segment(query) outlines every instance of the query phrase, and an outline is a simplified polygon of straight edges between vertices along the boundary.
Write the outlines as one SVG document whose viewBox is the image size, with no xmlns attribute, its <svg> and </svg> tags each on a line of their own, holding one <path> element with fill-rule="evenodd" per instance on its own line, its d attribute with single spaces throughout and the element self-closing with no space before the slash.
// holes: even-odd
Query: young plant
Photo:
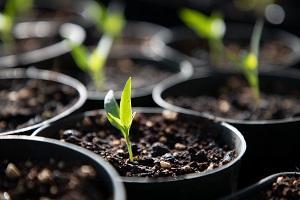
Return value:
<svg viewBox="0 0 300 200">
<path fill-rule="evenodd" d="M 114 96 L 114 91 L 110 90 L 105 97 L 104 103 L 104 107 L 106 112 L 106 115 L 110 123 L 120 131 L 122 135 L 125 140 L 127 147 L 130 161 L 133 161 L 133 156 L 130 138 L 129 137 L 130 130 L 135 113 L 132 113 L 131 100 L 131 76 L 127 81 L 122 92 L 120 103 L 120 106 L 118 105 L 116 100 Z"/>
<path fill-rule="evenodd" d="M 260 41 L 261 36 L 263 27 L 263 21 L 260 17 L 256 23 L 254 29 L 251 39 L 250 50 L 244 54 L 238 55 L 231 52 L 224 47 L 223 38 L 225 30 L 225 24 L 223 19 L 214 14 L 209 17 L 197 11 L 185 8 L 180 11 L 180 18 L 184 21 L 186 25 L 196 32 L 199 36 L 203 37 L 208 40 L 209 44 L 211 57 L 216 64 L 220 60 L 221 56 L 229 61 L 236 67 L 241 70 L 247 81 L 252 90 L 253 96 L 257 106 L 260 98 L 259 86 L 258 69 L 258 60 Z"/>
<path fill-rule="evenodd" d="M 33 0 L 7 0 L 4 9 L 0 14 L 0 34 L 2 42 L 7 46 L 9 43 L 13 42 L 12 29 L 14 23 L 17 16 L 29 10 L 32 6 Z"/>
<path fill-rule="evenodd" d="M 179 15 L 182 21 L 198 35 L 208 40 L 209 48 L 210 49 L 211 61 L 218 63 L 223 55 L 224 50 L 224 46 L 222 41 L 225 31 L 225 23 L 222 18 L 220 14 L 215 12 L 211 16 L 207 16 L 204 14 L 198 11 L 186 8 L 185 8 L 181 10 L 180 11 Z"/>
<path fill-rule="evenodd" d="M 102 31 L 103 35 L 99 41 L 96 48 L 91 52 L 89 52 L 88 48 L 81 44 L 75 43 L 69 38 L 69 42 L 72 49 L 72 56 L 76 63 L 79 68 L 85 72 L 89 73 L 92 78 L 97 89 L 100 90 L 102 89 L 105 81 L 104 68 L 107 59 L 111 49 L 114 39 L 119 36 L 123 29 L 125 23 L 122 7 L 118 4 L 112 4 L 104 14 L 104 10 L 99 4 L 94 4 L 99 6 L 93 6 L 94 10 L 93 12 L 99 11 L 98 15 L 92 15 L 98 19 L 97 27 L 101 26 Z"/>
<path fill-rule="evenodd" d="M 256 21 L 253 32 L 251 38 L 250 50 L 245 54 L 242 56 L 240 61 L 238 65 L 241 69 L 251 88 L 256 102 L 256 105 L 258 105 L 260 97 L 259 81 L 258 72 L 258 65 L 259 63 L 258 58 L 259 54 L 260 40 L 263 28 L 263 23 L 264 25 L 263 18 L 262 20 L 261 18 Z"/>
</svg>

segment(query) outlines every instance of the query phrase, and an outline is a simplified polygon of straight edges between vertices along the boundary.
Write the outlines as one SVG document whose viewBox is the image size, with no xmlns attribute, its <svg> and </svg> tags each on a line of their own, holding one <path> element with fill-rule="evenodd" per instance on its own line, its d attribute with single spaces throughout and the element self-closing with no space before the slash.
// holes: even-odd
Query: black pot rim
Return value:
<svg viewBox="0 0 300 200">
<path fill-rule="evenodd" d="M 192 76 L 193 74 L 193 67 L 188 61 L 182 60 L 175 61 L 170 57 L 162 57 L 147 55 L 141 52 L 116 52 L 109 57 L 112 59 L 119 59 L 128 57 L 128 58 L 145 60 L 148 61 L 153 61 L 157 63 L 164 62 L 173 62 L 175 66 L 176 64 L 178 67 L 178 71 L 171 75 L 169 76 L 171 77 L 184 78 L 188 78 Z M 158 83 L 154 84 L 153 84 L 140 88 L 138 88 L 132 89 L 132 98 L 136 98 L 145 96 L 153 94 L 152 93 L 153 89 Z M 88 91 L 88 99 L 93 100 L 104 100 L 107 91 L 102 92 L 92 91 Z M 116 99 L 120 99 L 122 91 L 115 91 L 115 95 Z M 163 68 L 160 70 L 164 70 Z"/>
<path fill-rule="evenodd" d="M 229 130 L 236 135 L 239 139 L 241 143 L 241 147 L 240 154 L 233 160 L 227 164 L 221 167 L 203 172 L 199 173 L 192 173 L 175 177 L 152 178 L 150 177 L 125 177 L 121 176 L 122 181 L 126 183 L 157 183 L 170 182 L 179 181 L 198 178 L 204 177 L 214 173 L 217 173 L 230 167 L 240 161 L 243 155 L 245 154 L 247 145 L 245 140 L 243 136 L 236 128 L 229 124 L 225 122 L 216 122 L 212 120 L 213 121 L 210 122 L 219 124 L 219 125 L 224 127 Z M 160 113 L 165 110 L 161 108 L 145 108 L 139 107 L 141 108 L 134 108 L 135 111 L 143 113 Z M 89 111 L 79 114 L 72 116 L 72 118 L 76 118 L 83 115 L 87 116 L 88 115 L 94 115 L 98 113 L 102 114 L 106 111 L 101 109 L 102 110 L 97 110 Z M 32 136 L 38 136 L 39 132 L 40 132 L 50 126 L 48 125 L 41 127 L 35 131 L 33 132 Z M 192 114 L 181 113 L 187 115 L 191 115 L 195 117 L 200 117 Z"/>
<path fill-rule="evenodd" d="M 152 95 L 154 102 L 163 108 L 182 113 L 186 113 L 200 116 L 218 121 L 223 121 L 235 125 L 271 125 L 288 123 L 295 122 L 300 122 L 300 116 L 298 117 L 281 119 L 267 120 L 253 120 L 249 121 L 245 120 L 238 120 L 227 118 L 218 117 L 211 114 L 196 111 L 189 109 L 183 108 L 169 103 L 162 98 L 162 94 L 165 90 L 178 84 L 186 81 L 199 79 L 211 76 L 215 74 L 239 74 L 237 73 L 230 73 L 232 72 L 224 73 L 225 72 L 219 73 L 213 72 L 206 70 L 202 70 L 202 73 L 200 73 L 190 79 L 179 80 L 173 78 L 167 79 L 162 82 L 155 87 L 153 91 Z M 271 77 L 284 77 L 294 79 L 298 79 L 300 82 L 300 75 L 298 72 L 294 72 L 290 71 L 291 72 L 280 71 L 280 73 L 261 73 L 260 76 Z"/>
<path fill-rule="evenodd" d="M 124 186 L 120 179 L 118 174 L 114 168 L 107 162 L 101 158 L 97 155 L 83 148 L 69 143 L 61 142 L 57 140 L 54 139 L 35 136 L 28 136 L 14 135 L 10 135 L 8 136 L 0 136 L 0 140 L 20 140 L 35 141 L 43 143 L 46 143 L 59 146 L 65 148 L 70 149 L 74 152 L 78 152 L 85 155 L 85 156 L 94 161 L 99 165 L 103 167 L 106 172 L 108 173 L 111 178 L 113 189 L 114 200 L 124 200 L 126 195 Z M 119 192 L 115 192 L 117 187 Z"/>
<path fill-rule="evenodd" d="M 57 21 L 45 20 L 43 21 L 32 21 L 20 22 L 15 25 L 14 30 L 15 32 L 23 27 L 34 26 L 44 26 L 48 25 L 49 26 L 54 27 L 58 26 L 58 33 L 63 39 L 53 44 L 37 49 L 32 50 L 17 54 L 13 54 L 0 57 L 0 67 L 3 68 L 17 67 L 18 65 L 22 65 L 22 66 L 34 64 L 45 60 L 52 59 L 59 56 L 70 52 L 71 50 L 67 40 L 64 36 L 68 36 L 72 38 L 77 43 L 81 43 L 85 40 L 86 34 L 83 28 L 79 25 L 67 22 L 65 23 L 61 23 Z"/>
<path fill-rule="evenodd" d="M 172 52 L 189 60 L 196 65 L 207 65 L 208 63 L 202 59 L 197 58 L 184 54 L 177 50 L 169 46 L 168 43 L 172 42 L 179 35 L 183 35 L 187 37 L 192 34 L 196 34 L 186 26 L 177 26 L 167 31 L 163 30 L 154 35 L 152 40 L 155 41 L 156 46 L 155 51 L 165 48 Z M 279 64 L 277 69 L 281 69 L 289 67 L 299 63 L 300 59 L 300 41 L 299 37 L 291 33 L 281 29 L 269 27 L 264 27 L 265 32 L 269 35 L 271 34 L 283 39 L 286 41 L 289 40 L 289 42 L 285 43 L 292 51 L 291 55 L 295 55 L 294 56 L 289 64 Z M 235 22 L 231 22 L 226 25 L 227 29 L 237 30 L 253 26 L 248 23 Z M 261 71 L 269 71 L 272 69 L 266 70 Z M 217 70 L 219 69 L 214 69 Z"/>
<path fill-rule="evenodd" d="M 31 131 L 42 126 L 53 122 L 63 118 L 77 110 L 84 104 L 87 98 L 87 92 L 85 86 L 77 80 L 73 78 L 63 74 L 51 71 L 46 70 L 42 70 L 34 68 L 30 68 L 26 69 L 22 68 L 11 68 L 7 69 L 0 69 L 0 79 L 17 79 L 24 78 L 53 81 L 61 84 L 70 86 L 77 91 L 78 95 L 78 100 L 74 104 L 64 111 L 55 116 L 51 118 L 36 124 L 19 129 L 4 132 L 0 133 L 0 135 L 19 134 L 24 132 Z"/>
<path fill-rule="evenodd" d="M 255 189 L 260 186 L 269 184 L 269 183 L 274 181 L 277 177 L 282 176 L 296 176 L 294 175 L 300 176 L 300 172 L 281 172 L 279 173 L 273 174 L 262 179 L 256 183 L 253 184 L 229 196 L 224 198 L 223 200 L 232 200 L 237 199 L 242 195 L 246 193 L 250 193 L 253 189 Z"/>
</svg>

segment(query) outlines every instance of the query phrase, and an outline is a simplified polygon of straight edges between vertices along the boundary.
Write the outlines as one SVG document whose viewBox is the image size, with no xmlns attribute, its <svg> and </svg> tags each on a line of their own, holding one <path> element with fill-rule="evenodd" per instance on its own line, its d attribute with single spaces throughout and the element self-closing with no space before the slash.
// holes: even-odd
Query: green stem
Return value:
<svg viewBox="0 0 300 200">
<path fill-rule="evenodd" d="M 223 54 L 225 47 L 224 49 L 224 45 L 221 39 L 219 38 L 217 39 L 210 39 L 208 40 L 210 52 L 210 59 L 214 64 L 218 64 L 222 61 L 221 57 L 225 54 Z"/>
<path fill-rule="evenodd" d="M 125 139 L 129 155 L 129 160 L 132 161 L 133 161 L 133 156 L 131 143 L 129 137 L 129 131 L 128 129 L 126 136 L 125 134 Z"/>
</svg>

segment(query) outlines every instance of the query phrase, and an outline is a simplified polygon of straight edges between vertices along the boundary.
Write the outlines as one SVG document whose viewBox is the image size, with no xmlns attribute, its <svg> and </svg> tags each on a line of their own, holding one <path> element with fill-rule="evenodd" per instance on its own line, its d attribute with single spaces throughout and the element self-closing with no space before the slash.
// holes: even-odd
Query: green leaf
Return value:
<svg viewBox="0 0 300 200">
<path fill-rule="evenodd" d="M 117 118 L 120 118 L 120 110 L 116 100 L 114 96 L 114 93 L 111 89 L 106 95 L 104 101 L 104 107 L 106 112 L 111 114 L 112 115 Z"/>
<path fill-rule="evenodd" d="M 88 15 L 93 21 L 96 25 L 99 31 L 102 31 L 104 17 L 106 12 L 104 6 L 101 4 L 97 2 L 91 2 L 87 8 L 87 13 Z"/>
<path fill-rule="evenodd" d="M 106 59 L 103 56 L 97 49 L 95 49 L 90 56 L 88 60 L 89 64 L 90 71 L 94 73 L 98 73 L 103 69 L 105 62 Z"/>
<path fill-rule="evenodd" d="M 72 49 L 71 54 L 74 60 L 79 68 L 84 71 L 88 71 L 89 70 L 89 66 L 87 60 L 89 54 L 87 48 L 82 45 L 73 43 L 74 42 L 69 41 L 69 45 L 70 45 Z"/>
<path fill-rule="evenodd" d="M 120 118 L 123 124 L 129 129 L 131 125 L 132 121 L 132 116 L 131 99 L 131 78 L 130 76 L 126 83 L 122 92 L 120 104 Z"/>
<path fill-rule="evenodd" d="M 111 124 L 118 129 L 119 129 L 125 139 L 124 129 L 123 125 L 120 119 L 118 118 L 117 118 L 111 114 L 110 113 L 106 113 L 107 115 L 107 117 Z"/>
<path fill-rule="evenodd" d="M 190 28 L 196 32 L 196 33 L 202 37 L 208 38 L 209 39 L 213 39 L 222 38 L 225 32 L 225 24 L 222 18 L 218 15 L 214 14 L 210 17 L 203 14 L 201 12 L 186 8 L 185 8 L 180 11 L 179 15 L 182 21 Z"/>
<path fill-rule="evenodd" d="M 258 59 L 256 55 L 253 53 L 251 52 L 249 53 L 244 57 L 243 62 L 244 67 L 248 70 L 253 71 L 251 70 L 256 70 L 258 65 Z"/>
<path fill-rule="evenodd" d="M 112 12 L 107 14 L 103 23 L 103 31 L 108 34 L 114 37 L 116 37 L 120 35 L 125 25 L 125 20 L 123 14 L 119 12 Z"/>
</svg>

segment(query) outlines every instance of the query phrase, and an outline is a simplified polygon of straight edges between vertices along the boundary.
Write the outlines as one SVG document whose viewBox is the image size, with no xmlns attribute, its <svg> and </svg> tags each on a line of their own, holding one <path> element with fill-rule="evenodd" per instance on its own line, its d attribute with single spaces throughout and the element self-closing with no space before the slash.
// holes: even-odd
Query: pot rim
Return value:
<svg viewBox="0 0 300 200">
<path fill-rule="evenodd" d="M 246 151 L 247 146 L 245 140 L 243 136 L 236 128 L 229 124 L 225 122 L 218 122 L 209 119 L 210 123 L 217 125 L 226 129 L 230 131 L 235 135 L 236 135 L 241 144 L 240 148 L 240 152 L 237 157 L 227 164 L 215 169 L 210 170 L 199 173 L 192 173 L 175 177 L 160 177 L 156 178 L 146 177 L 127 177 L 121 176 L 122 181 L 126 183 L 139 183 L 143 184 L 152 183 L 163 183 L 170 182 L 181 181 L 198 178 L 205 177 L 215 173 L 218 173 L 229 168 L 237 163 L 242 158 Z M 142 113 L 160 113 L 166 109 L 154 107 L 156 108 L 138 107 L 133 110 Z M 77 118 L 81 116 L 88 116 L 105 113 L 104 109 L 89 111 L 72 116 L 69 120 Z M 39 136 L 38 134 L 45 129 L 51 126 L 51 125 L 41 127 L 33 132 L 32 136 Z M 183 113 L 179 113 L 185 115 L 189 115 L 203 120 L 207 120 L 207 118 L 203 118 L 192 114 Z"/>
<path fill-rule="evenodd" d="M 71 51 L 71 49 L 68 43 L 67 39 L 64 38 L 65 34 L 73 38 L 75 42 L 81 44 L 85 40 L 86 34 L 83 28 L 76 24 L 67 22 L 63 23 L 57 21 L 49 20 L 45 20 L 41 21 L 32 21 L 18 22 L 14 27 L 14 32 L 23 31 L 25 27 L 33 26 L 37 29 L 39 27 L 44 27 L 47 25 L 52 27 L 58 27 L 57 35 L 63 38 L 58 41 L 46 46 L 41 48 L 35 49 L 20 53 L 7 55 L 0 57 L 0 68 L 6 68 L 16 67 L 19 65 L 23 66 L 30 65 L 47 60 L 52 59 L 59 56 L 67 53 Z M 48 36 L 52 34 L 49 31 Z M 46 37 L 45 35 L 40 38 Z"/>
<path fill-rule="evenodd" d="M 179 80 L 171 78 L 165 80 L 155 87 L 152 94 L 153 99 L 155 103 L 164 108 L 181 113 L 186 113 L 195 115 L 218 121 L 223 121 L 235 125 L 271 125 L 288 123 L 295 122 L 300 122 L 300 116 L 291 118 L 280 119 L 264 120 L 240 120 L 215 116 L 215 115 L 184 108 L 169 103 L 162 98 L 162 94 L 169 88 L 174 87 L 178 84 L 185 82 L 203 78 L 210 77 L 216 75 L 226 75 L 224 76 L 238 74 L 233 72 L 213 72 L 206 70 L 202 70 L 202 73 L 200 73 L 190 79 Z M 291 71 L 290 72 L 280 71 L 280 73 L 276 72 L 268 73 L 261 73 L 260 76 L 263 77 L 281 77 L 300 80 L 299 76 L 299 72 Z"/>
<path fill-rule="evenodd" d="M 17 140 L 33 141 L 50 144 L 51 145 L 58 146 L 72 150 L 73 153 L 78 153 L 82 154 L 90 160 L 92 160 L 103 168 L 109 176 L 111 180 L 112 184 L 113 198 L 115 200 L 121 200 L 126 199 L 125 196 L 125 188 L 120 178 L 120 177 L 114 168 L 107 162 L 94 153 L 85 149 L 81 147 L 77 148 L 79 147 L 70 143 L 61 142 L 58 140 L 47 138 L 35 136 L 12 135 L 6 135 L 8 136 L 0 136 L 0 140 L 12 140 L 19 141 Z M 115 191 L 118 190 L 118 192 Z"/>
<path fill-rule="evenodd" d="M 29 131 L 31 131 L 42 126 L 53 122 L 63 118 L 69 115 L 80 108 L 85 102 L 87 98 L 87 93 L 86 89 L 81 82 L 73 78 L 63 74 L 51 71 L 46 70 L 42 70 L 31 67 L 27 69 L 21 68 L 16 68 L 0 69 L 0 79 L 20 79 L 25 78 L 30 79 L 45 80 L 52 81 L 60 84 L 69 86 L 76 90 L 78 94 L 78 100 L 71 106 L 67 109 L 51 118 L 43 121 L 36 124 L 30 125 L 19 129 L 7 131 L 0 133 L 0 135 L 20 134 Z"/>
<path fill-rule="evenodd" d="M 243 195 L 247 195 L 249 193 L 254 190 L 257 190 L 258 188 L 266 186 L 272 183 L 277 177 L 282 176 L 300 176 L 300 172 L 281 172 L 279 173 L 273 174 L 262 179 L 256 183 L 253 184 L 231 195 L 221 199 L 224 200 L 231 200 L 238 199 L 242 197 L 244 198 Z"/>
</svg>

